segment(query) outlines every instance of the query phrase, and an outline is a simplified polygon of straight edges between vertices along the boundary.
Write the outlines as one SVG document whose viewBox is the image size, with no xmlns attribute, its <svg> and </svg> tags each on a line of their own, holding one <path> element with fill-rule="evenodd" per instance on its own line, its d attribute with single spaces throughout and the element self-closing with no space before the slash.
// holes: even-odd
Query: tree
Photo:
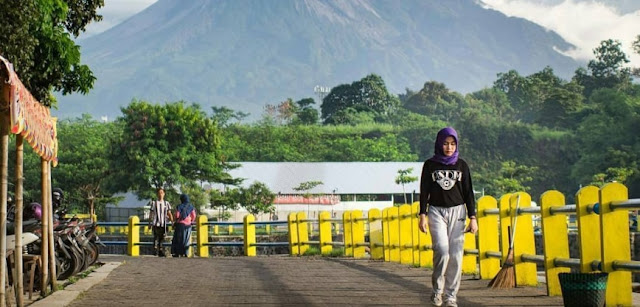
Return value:
<svg viewBox="0 0 640 307">
<path fill-rule="evenodd" d="M 184 102 L 177 102 L 164 105 L 152 105 L 146 102 L 134 100 L 130 105 L 122 109 L 124 115 L 116 120 L 122 127 L 122 133 L 114 139 L 110 155 L 113 169 L 118 171 L 118 191 L 135 191 L 139 197 L 151 198 L 156 189 L 162 187 L 168 190 L 174 190 L 178 186 L 193 182 L 222 182 L 231 178 L 226 172 L 232 165 L 220 160 L 220 148 L 219 131 L 213 121 L 205 116 L 197 105 L 185 106 Z"/>
<path fill-rule="evenodd" d="M 632 47 L 634 51 L 636 54 L 640 54 L 640 35 L 638 35 L 637 37 L 636 35 L 636 40 L 632 43 Z M 632 74 L 636 77 L 640 77 L 640 67 L 634 67 L 632 70 Z"/>
<path fill-rule="evenodd" d="M 241 204 L 250 214 L 257 215 L 263 213 L 274 213 L 274 208 L 273 203 L 275 199 L 275 194 L 269 190 L 267 186 L 263 183 L 259 182 L 255 182 L 247 188 L 240 188 L 240 196 Z"/>
<path fill-rule="evenodd" d="M 370 74 L 362 79 L 351 84 L 343 84 L 333 88 L 323 100 L 321 107 L 321 113 L 324 124 L 336 124 L 337 122 L 335 115 L 348 108 L 352 108 L 357 112 L 370 112 L 376 116 L 379 121 L 383 121 L 394 110 L 399 106 L 399 99 L 389 93 L 384 82 L 380 76 L 374 74 Z"/>
<path fill-rule="evenodd" d="M 112 172 L 109 166 L 108 153 L 108 141 L 116 132 L 117 127 L 112 123 L 103 123 L 92 119 L 90 115 L 84 115 L 78 119 L 60 121 L 57 129 L 59 146 L 58 155 L 59 164 L 52 172 L 52 185 L 63 189 L 65 193 L 65 201 L 69 203 L 71 207 L 84 212 L 101 215 L 107 203 L 116 203 L 121 199 L 113 196 L 115 191 L 110 190 L 109 179 Z"/>
<path fill-rule="evenodd" d="M 319 119 L 319 111 L 312 107 L 315 103 L 315 100 L 312 98 L 305 98 L 296 102 L 297 108 L 296 107 L 295 117 L 293 121 L 294 124 L 311 125 L 317 124 Z"/>
<path fill-rule="evenodd" d="M 640 168 L 637 161 L 640 161 L 640 144 L 637 132 L 640 127 L 640 104 L 636 98 L 615 89 L 598 89 L 590 96 L 588 113 L 579 124 L 576 132 L 580 137 L 578 147 L 581 153 L 578 160 L 572 168 L 572 178 L 579 183 L 587 184 L 593 181 L 593 174 L 606 173 L 608 169 L 622 168 L 634 170 L 628 179 L 629 183 L 638 182 L 639 178 Z"/>
<path fill-rule="evenodd" d="M 615 40 L 609 39 L 601 42 L 599 46 L 593 50 L 595 56 L 595 60 L 590 60 L 587 66 L 588 71 L 581 67 L 575 72 L 574 79 L 578 83 L 584 87 L 584 96 L 589 97 L 594 90 L 601 88 L 608 88 L 625 89 L 631 86 L 631 69 L 623 66 L 630 62 L 626 55 L 622 50 L 621 42 Z"/>
<path fill-rule="evenodd" d="M 219 107 L 213 106 L 212 109 L 213 113 L 211 117 L 213 121 L 217 123 L 219 127 L 227 127 L 232 119 L 234 119 L 239 122 L 246 118 L 249 114 L 244 112 L 236 111 L 226 107 Z"/>
<path fill-rule="evenodd" d="M 237 210 L 241 201 L 240 192 L 239 188 L 228 189 L 224 188 L 226 190 L 222 191 L 215 189 L 211 189 L 209 192 L 209 197 L 212 209 L 218 209 L 218 216 L 219 220 L 227 220 L 230 216 L 229 211 L 233 211 Z"/>
<path fill-rule="evenodd" d="M 523 165 L 518 165 L 513 161 L 506 161 L 501 163 L 501 166 L 498 177 L 493 179 L 493 182 L 489 190 L 490 194 L 498 196 L 519 191 L 527 191 L 531 188 L 524 184 L 533 180 L 533 175 L 537 169 L 537 167 L 531 167 Z"/>
<path fill-rule="evenodd" d="M 0 15 L 0 54 L 13 63 L 15 69 L 24 85 L 28 88 L 35 98 L 45 105 L 50 106 L 55 105 L 55 99 L 51 94 L 52 90 L 60 91 L 64 94 L 79 92 L 85 94 L 91 89 L 96 78 L 87 65 L 81 64 L 80 47 L 72 40 L 71 35 L 77 37 L 91 21 L 99 21 L 103 18 L 96 13 L 97 9 L 104 6 L 104 0 L 58 0 L 51 1 L 2 1 Z"/>
<path fill-rule="evenodd" d="M 395 183 L 397 184 L 401 184 L 403 189 L 404 201 L 405 205 L 407 203 L 407 199 L 405 189 L 405 185 L 418 180 L 418 177 L 409 175 L 413 172 L 413 168 L 408 168 L 410 169 L 401 170 L 403 169 L 398 170 L 398 175 L 395 179 Z"/>
<path fill-rule="evenodd" d="M 293 190 L 301 192 L 304 192 L 302 197 L 308 198 L 312 196 L 313 194 L 309 192 L 316 187 L 320 185 L 324 185 L 322 181 L 306 181 L 308 182 L 303 182 L 298 185 L 298 186 L 293 188 Z"/>
<path fill-rule="evenodd" d="M 595 185 L 601 188 L 605 183 L 610 182 L 619 182 L 625 184 L 628 178 L 632 176 L 635 172 L 635 170 L 629 168 L 625 168 L 611 167 L 606 170 L 606 173 L 598 173 L 593 175 L 591 185 Z"/>
</svg>

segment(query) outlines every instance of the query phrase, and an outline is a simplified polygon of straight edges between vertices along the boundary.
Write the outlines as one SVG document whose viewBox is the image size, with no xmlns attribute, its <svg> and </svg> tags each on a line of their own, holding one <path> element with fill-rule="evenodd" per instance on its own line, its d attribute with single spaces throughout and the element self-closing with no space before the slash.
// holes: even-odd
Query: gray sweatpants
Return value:
<svg viewBox="0 0 640 307">
<path fill-rule="evenodd" d="M 463 204 L 449 208 L 433 206 L 429 206 L 428 215 L 428 225 L 432 240 L 433 252 L 433 266 L 432 285 L 434 294 L 443 294 L 443 300 L 451 299 L 455 300 L 460 286 L 464 239 L 464 233 L 466 217 L 466 208 Z"/>
</svg>

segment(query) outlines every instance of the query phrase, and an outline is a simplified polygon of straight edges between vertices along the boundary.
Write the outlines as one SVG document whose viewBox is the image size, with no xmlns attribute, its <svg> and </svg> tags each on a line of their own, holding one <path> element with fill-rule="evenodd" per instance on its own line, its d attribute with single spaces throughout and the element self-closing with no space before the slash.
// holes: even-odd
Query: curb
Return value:
<svg viewBox="0 0 640 307">
<path fill-rule="evenodd" d="M 44 298 L 34 302 L 27 306 L 36 307 L 63 307 L 68 305 L 74 300 L 83 292 L 87 290 L 107 277 L 111 271 L 122 264 L 122 262 L 107 262 L 86 277 L 73 284 L 66 287 L 62 290 L 57 291 Z"/>
</svg>

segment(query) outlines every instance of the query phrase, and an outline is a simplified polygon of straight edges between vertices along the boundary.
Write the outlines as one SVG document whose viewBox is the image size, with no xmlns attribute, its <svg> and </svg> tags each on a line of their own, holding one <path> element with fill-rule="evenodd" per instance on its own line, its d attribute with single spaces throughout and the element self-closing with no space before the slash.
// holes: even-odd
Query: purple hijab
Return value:
<svg viewBox="0 0 640 307">
<path fill-rule="evenodd" d="M 440 130 L 437 135 L 436 141 L 434 147 L 434 154 L 429 160 L 437 162 L 446 165 L 452 165 L 456 163 L 458 159 L 458 136 L 456 131 L 451 127 L 447 127 Z M 443 145 L 445 140 L 448 136 L 452 136 L 455 140 L 457 146 L 455 151 L 453 155 L 449 157 L 445 155 L 443 149 Z"/>
</svg>

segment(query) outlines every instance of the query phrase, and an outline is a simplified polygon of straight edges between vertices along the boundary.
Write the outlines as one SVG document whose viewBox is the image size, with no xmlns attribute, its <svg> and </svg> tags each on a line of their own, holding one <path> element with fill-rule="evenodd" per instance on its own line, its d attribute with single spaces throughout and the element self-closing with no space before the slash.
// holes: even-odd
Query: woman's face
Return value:
<svg viewBox="0 0 640 307">
<path fill-rule="evenodd" d="M 449 157 L 453 155 L 455 153 L 457 145 L 455 140 L 454 137 L 450 136 L 448 136 L 445 140 L 443 144 L 443 151 L 445 156 Z"/>
</svg>

